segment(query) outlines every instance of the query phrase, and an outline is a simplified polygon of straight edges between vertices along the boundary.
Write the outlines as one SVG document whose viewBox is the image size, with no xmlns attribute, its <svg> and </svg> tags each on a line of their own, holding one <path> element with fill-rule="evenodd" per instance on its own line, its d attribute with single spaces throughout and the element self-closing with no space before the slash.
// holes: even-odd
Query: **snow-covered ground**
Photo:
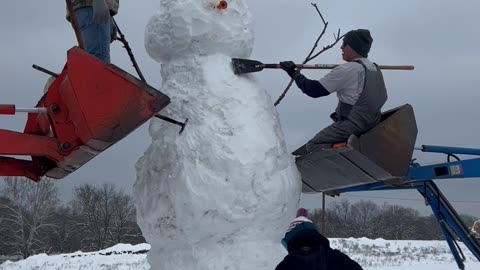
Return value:
<svg viewBox="0 0 480 270">
<path fill-rule="evenodd" d="M 453 270 L 458 268 L 445 241 L 389 241 L 381 239 L 372 240 L 364 238 L 360 239 L 330 239 L 332 247 L 342 250 L 362 265 L 365 270 L 372 269 L 399 270 Z M 85 253 L 79 252 L 50 256 L 40 254 L 18 262 L 6 262 L 0 265 L 0 270 L 19 270 L 30 269 L 41 270 L 45 269 L 52 270 L 60 269 L 65 270 L 80 269 L 85 270 L 96 269 L 121 270 L 132 269 L 145 270 L 150 269 L 145 255 L 150 247 L 147 243 L 134 246 L 125 244 L 121 244 L 101 251 Z M 461 243 L 460 245 L 465 254 L 466 260 L 465 264 L 467 270 L 473 270 L 480 269 L 480 263 Z"/>
</svg>

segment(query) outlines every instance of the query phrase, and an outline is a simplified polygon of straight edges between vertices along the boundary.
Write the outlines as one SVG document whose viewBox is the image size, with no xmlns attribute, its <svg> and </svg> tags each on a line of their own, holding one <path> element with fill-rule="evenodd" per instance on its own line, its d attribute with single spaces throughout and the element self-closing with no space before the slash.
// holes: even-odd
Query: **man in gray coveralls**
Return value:
<svg viewBox="0 0 480 270">
<path fill-rule="evenodd" d="M 342 47 L 342 58 L 347 62 L 335 68 L 319 80 L 310 80 L 300 73 L 292 61 L 280 62 L 281 66 L 296 83 L 303 93 L 313 98 L 323 97 L 336 92 L 339 101 L 335 112 L 330 116 L 334 123 L 322 130 L 306 144 L 307 153 L 319 148 L 330 148 L 333 144 L 347 141 L 350 135 L 360 136 L 378 124 L 380 120 L 381 109 L 387 99 L 387 93 L 382 74 L 378 66 L 367 59 L 373 40 L 368 29 L 359 29 L 348 32 L 344 37 Z"/>
</svg>

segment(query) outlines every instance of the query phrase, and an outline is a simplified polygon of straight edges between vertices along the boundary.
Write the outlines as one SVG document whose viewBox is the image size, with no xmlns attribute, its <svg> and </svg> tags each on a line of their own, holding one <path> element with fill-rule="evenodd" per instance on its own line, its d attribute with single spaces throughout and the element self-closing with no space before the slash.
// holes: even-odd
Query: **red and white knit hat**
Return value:
<svg viewBox="0 0 480 270">
<path fill-rule="evenodd" d="M 307 218 L 308 214 L 308 210 L 304 208 L 300 208 L 297 210 L 296 217 L 290 224 L 289 228 L 287 229 L 287 233 L 297 225 L 305 222 L 312 223 L 314 223 L 309 219 Z"/>
<path fill-rule="evenodd" d="M 297 214 L 295 219 L 291 222 L 286 232 L 284 237 L 281 242 L 284 247 L 288 250 L 288 243 L 298 232 L 303 230 L 306 229 L 316 230 L 315 226 L 311 220 L 307 218 L 308 214 L 307 210 L 303 208 L 301 208 L 297 210 Z"/>
</svg>

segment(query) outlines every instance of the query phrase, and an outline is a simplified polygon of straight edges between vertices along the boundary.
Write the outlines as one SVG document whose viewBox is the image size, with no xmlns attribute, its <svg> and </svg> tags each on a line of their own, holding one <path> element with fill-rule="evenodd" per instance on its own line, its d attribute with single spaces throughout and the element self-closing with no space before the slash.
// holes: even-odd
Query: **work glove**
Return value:
<svg viewBox="0 0 480 270">
<path fill-rule="evenodd" d="M 279 63 L 281 64 L 280 65 L 283 70 L 287 72 L 288 75 L 292 78 L 294 78 L 298 72 L 296 69 L 297 67 L 294 62 L 290 61 L 283 61 Z"/>
<path fill-rule="evenodd" d="M 98 24 L 103 24 L 107 23 L 110 18 L 110 11 L 107 4 L 105 0 L 94 0 L 92 1 L 93 15 L 93 21 Z"/>
</svg>

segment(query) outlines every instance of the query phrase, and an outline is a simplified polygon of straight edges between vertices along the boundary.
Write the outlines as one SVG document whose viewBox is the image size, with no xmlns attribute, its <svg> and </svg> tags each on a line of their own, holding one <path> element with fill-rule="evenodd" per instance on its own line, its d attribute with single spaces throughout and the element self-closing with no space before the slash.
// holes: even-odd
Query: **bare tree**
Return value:
<svg viewBox="0 0 480 270">
<path fill-rule="evenodd" d="M 378 231 L 380 224 L 378 221 L 378 217 L 380 214 L 380 210 L 378 206 L 374 202 L 370 201 L 361 200 L 361 201 L 351 206 L 351 213 L 350 217 L 352 226 L 356 228 L 352 237 L 360 237 L 375 238 L 375 235 L 378 234 Z"/>
<path fill-rule="evenodd" d="M 76 231 L 75 224 L 76 218 L 72 211 L 71 207 L 67 206 L 61 206 L 57 207 L 54 213 L 51 218 L 51 222 L 54 226 L 51 227 L 46 233 L 47 233 L 46 237 L 49 239 L 48 242 L 51 252 L 58 253 L 73 252 L 81 249 L 80 240 L 81 235 Z"/>
<path fill-rule="evenodd" d="M 115 186 L 109 184 L 105 184 L 97 191 L 99 199 L 98 208 L 100 216 L 100 222 L 101 226 L 100 230 L 99 239 L 97 239 L 97 243 L 100 249 L 102 249 L 112 244 L 112 239 L 111 226 L 114 220 L 114 216 L 115 210 L 117 206 L 115 204 L 117 193 Z"/>
<path fill-rule="evenodd" d="M 77 218 L 76 226 L 83 236 L 81 245 L 83 250 L 98 250 L 129 240 L 133 240 L 138 243 L 138 239 L 142 239 L 138 226 L 135 221 L 135 208 L 131 197 L 118 190 L 113 185 L 105 184 L 98 188 L 91 185 L 84 185 L 74 190 L 74 199 L 72 202 L 73 213 Z"/>
<path fill-rule="evenodd" d="M 0 204 L 3 214 L 2 222 L 6 222 L 9 226 L 7 227 L 8 233 L 11 236 L 4 245 L 8 246 L 16 255 L 20 255 L 25 258 L 39 251 L 45 251 L 45 242 L 42 236 L 42 232 L 54 225 L 48 222 L 58 202 L 57 188 L 55 186 L 53 181 L 46 180 L 36 183 L 24 178 L 16 177 L 5 177 L 2 193 L 10 202 L 9 204 L 4 203 Z"/>
<path fill-rule="evenodd" d="M 339 203 L 335 202 L 327 211 L 327 224 L 326 224 L 328 235 L 334 235 L 337 237 L 351 237 L 355 234 L 357 229 L 353 223 L 351 218 L 352 212 L 352 206 L 350 202 L 346 200 L 343 200 Z"/>
<path fill-rule="evenodd" d="M 106 238 L 102 235 L 101 228 L 101 220 L 99 207 L 100 201 L 99 194 L 94 186 L 87 184 L 79 187 L 74 190 L 74 199 L 72 202 L 72 208 L 75 209 L 78 219 L 76 224 L 77 230 L 82 232 L 82 242 L 81 244 L 82 250 L 97 250 L 104 247 L 103 239 Z"/>
<path fill-rule="evenodd" d="M 419 217 L 417 224 L 418 228 L 418 238 L 416 239 L 423 240 L 437 240 L 444 239 L 444 237 L 437 220 L 433 214 L 429 216 Z"/>
<path fill-rule="evenodd" d="M 11 245 L 7 244 L 13 242 L 12 237 L 10 233 L 9 232 L 11 225 L 10 227 L 11 222 L 9 222 L 8 217 L 9 219 L 9 214 L 8 207 L 12 206 L 11 202 L 8 198 L 4 197 L 0 197 L 0 255 L 8 255 L 12 254 Z"/>
<path fill-rule="evenodd" d="M 135 221 L 135 206 L 131 197 L 127 195 L 122 192 L 119 192 L 116 197 L 114 203 L 115 207 L 114 212 L 114 219 L 112 223 L 111 229 L 112 241 L 116 244 L 121 243 L 127 239 L 136 238 L 140 237 L 138 226 Z"/>
<path fill-rule="evenodd" d="M 383 233 L 382 238 L 395 240 L 414 239 L 418 239 L 417 233 L 419 220 L 420 216 L 418 211 L 412 208 L 408 208 L 397 205 L 385 205 L 382 214 L 379 218 L 379 222 L 383 223 Z"/>
</svg>

